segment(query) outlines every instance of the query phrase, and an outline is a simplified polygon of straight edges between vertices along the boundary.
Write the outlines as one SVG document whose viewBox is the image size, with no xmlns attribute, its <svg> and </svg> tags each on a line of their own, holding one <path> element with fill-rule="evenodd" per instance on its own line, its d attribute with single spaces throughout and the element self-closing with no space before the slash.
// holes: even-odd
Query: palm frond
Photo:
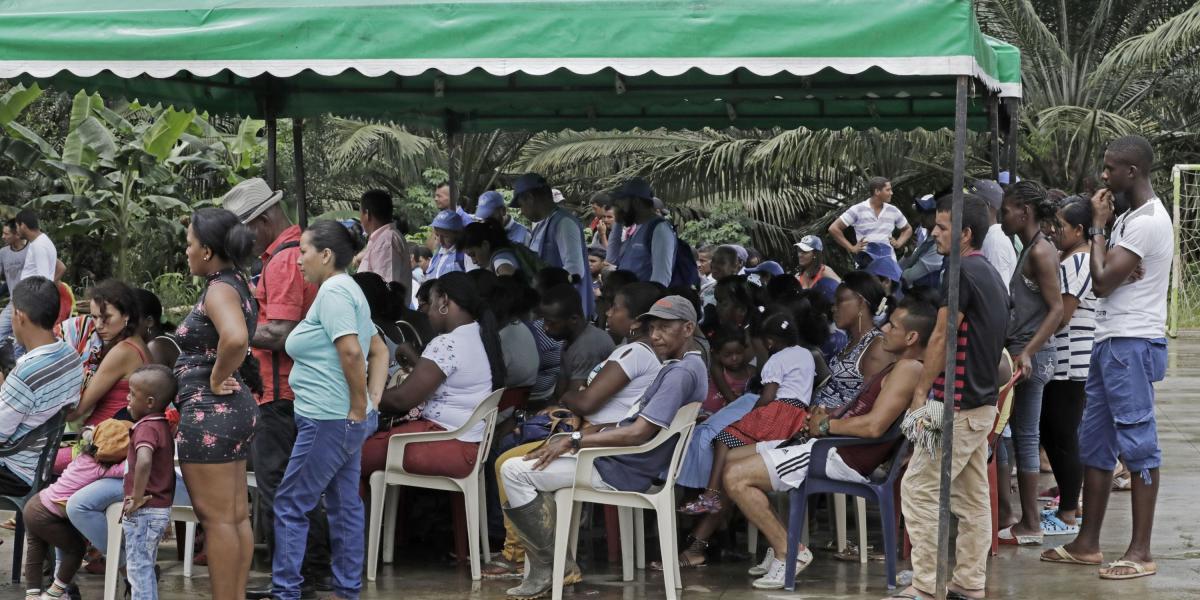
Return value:
<svg viewBox="0 0 1200 600">
<path fill-rule="evenodd" d="M 389 164 L 398 171 L 418 174 L 430 166 L 444 164 L 445 155 L 435 140 L 409 132 L 404 127 L 389 123 L 375 123 L 342 118 L 331 118 L 329 123 L 341 140 L 332 148 L 331 157 L 335 170 L 346 171 L 352 170 L 372 161 L 379 161 Z"/>
<path fill-rule="evenodd" d="M 1197 46 L 1200 42 L 1200 4 L 1195 4 L 1186 10 L 1168 19 L 1160 25 L 1148 32 L 1130 37 L 1119 43 L 1110 51 L 1092 74 L 1089 80 L 1095 82 L 1119 76 L 1120 73 L 1135 69 L 1159 70 L 1178 61 L 1181 56 L 1195 57 Z"/>
</svg>

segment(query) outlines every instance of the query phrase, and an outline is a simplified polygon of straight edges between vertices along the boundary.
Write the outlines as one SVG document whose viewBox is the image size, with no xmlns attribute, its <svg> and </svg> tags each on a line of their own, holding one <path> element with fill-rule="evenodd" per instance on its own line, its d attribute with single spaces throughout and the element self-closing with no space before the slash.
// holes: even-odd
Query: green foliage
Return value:
<svg viewBox="0 0 1200 600">
<path fill-rule="evenodd" d="M 687 221 L 679 230 L 680 237 L 696 249 L 711 244 L 733 244 L 748 245 L 752 241 L 749 233 L 750 221 L 737 203 L 725 203 L 718 206 L 705 217 Z"/>
<path fill-rule="evenodd" d="M 190 310 L 199 297 L 201 288 L 195 277 L 179 272 L 167 272 L 157 276 L 142 286 L 156 293 L 164 309 L 164 319 L 178 323 Z"/>
</svg>

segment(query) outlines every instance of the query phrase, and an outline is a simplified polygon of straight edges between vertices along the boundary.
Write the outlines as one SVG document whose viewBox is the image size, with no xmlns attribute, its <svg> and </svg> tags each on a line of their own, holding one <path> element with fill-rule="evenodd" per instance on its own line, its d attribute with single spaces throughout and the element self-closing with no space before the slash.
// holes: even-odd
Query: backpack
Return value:
<svg viewBox="0 0 1200 600">
<path fill-rule="evenodd" d="M 676 246 L 669 287 L 686 287 L 698 290 L 701 280 L 696 257 L 691 247 L 677 235 L 674 225 L 664 219 L 660 218 L 652 221 L 648 224 L 650 228 L 647 238 L 647 245 L 652 244 L 653 236 L 659 224 L 666 223 L 676 238 Z"/>
</svg>

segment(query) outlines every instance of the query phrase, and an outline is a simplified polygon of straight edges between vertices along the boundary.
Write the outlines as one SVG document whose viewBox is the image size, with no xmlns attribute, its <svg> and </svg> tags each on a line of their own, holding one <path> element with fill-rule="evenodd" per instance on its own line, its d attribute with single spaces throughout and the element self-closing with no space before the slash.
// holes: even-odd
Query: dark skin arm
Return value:
<svg viewBox="0 0 1200 600">
<path fill-rule="evenodd" d="M 882 388 L 874 406 L 870 412 L 860 416 L 829 420 L 828 435 L 852 436 L 871 439 L 881 437 L 908 407 L 912 398 L 912 391 L 917 384 L 922 374 L 923 368 L 920 362 L 915 360 L 903 360 L 885 377 Z M 819 435 L 819 425 L 822 420 L 829 418 L 827 410 L 821 405 L 812 410 L 809 421 L 809 434 L 815 437 Z"/>
<path fill-rule="evenodd" d="M 218 333 L 217 359 L 210 377 L 210 387 L 215 395 L 227 395 L 233 393 L 239 386 L 232 378 L 238 367 L 245 358 L 249 343 L 249 338 L 239 296 L 230 285 L 215 282 L 209 289 L 205 299 L 205 308 Z"/>
<path fill-rule="evenodd" d="M 1098 235 L 1090 237 L 1091 245 L 1090 263 L 1093 293 L 1099 298 L 1107 297 L 1120 286 L 1127 282 L 1140 264 L 1141 258 L 1127 249 L 1119 246 L 1108 250 L 1106 237 Z M 1093 227 L 1102 228 L 1107 227 L 1113 216 L 1112 192 L 1105 189 L 1097 192 L 1092 198 L 1093 216 Z"/>
<path fill-rule="evenodd" d="M 434 362 L 426 358 L 422 358 L 417 361 L 412 373 L 408 376 L 398 385 L 383 391 L 380 406 L 381 411 L 393 414 L 403 414 L 427 400 L 445 380 L 446 376 Z"/>
<path fill-rule="evenodd" d="M 153 455 L 153 449 L 148 446 L 143 446 L 137 449 L 136 462 L 133 473 L 133 480 L 131 494 L 124 499 L 124 505 L 122 513 L 123 517 L 127 517 L 131 515 L 144 505 L 150 499 L 145 494 L 145 489 L 148 483 Z"/>
<path fill-rule="evenodd" d="M 859 240 L 857 244 L 851 244 L 846 237 L 844 232 L 847 226 L 840 217 L 833 220 L 828 230 L 829 233 L 836 243 L 850 253 L 855 254 L 862 251 L 866 246 L 865 240 Z"/>
<path fill-rule="evenodd" d="M 286 338 L 298 324 L 298 321 L 278 320 L 270 320 L 259 325 L 251 342 L 251 346 L 255 348 L 273 351 L 283 351 Z"/>
<path fill-rule="evenodd" d="M 1057 252 L 1049 242 L 1041 240 L 1030 250 L 1032 265 L 1027 264 L 1026 269 L 1032 268 L 1038 282 L 1041 296 L 1048 308 L 1047 313 L 1027 345 L 1015 361 L 1023 376 L 1028 376 L 1032 369 L 1032 357 L 1058 329 L 1063 315 L 1063 307 L 1058 274 L 1059 261 Z"/>
<path fill-rule="evenodd" d="M 626 427 L 611 428 L 585 435 L 581 440 L 581 448 L 608 447 L 627 447 L 640 445 L 652 439 L 661 428 L 640 416 L 636 421 Z M 537 461 L 534 470 L 542 470 L 551 462 L 557 458 L 573 451 L 569 437 L 564 435 L 553 437 L 544 444 L 523 457 L 527 461 Z"/>
<path fill-rule="evenodd" d="M 565 393 L 560 399 L 560 403 L 577 415 L 587 416 L 595 413 L 605 406 L 612 398 L 616 394 L 629 384 L 630 380 L 618 363 L 610 362 L 603 367 L 590 384 L 583 388 L 574 388 Z"/>
<path fill-rule="evenodd" d="M 755 404 L 755 408 L 766 406 L 776 399 L 779 387 L 779 383 L 768 383 L 763 386 L 763 390 Z"/>
<path fill-rule="evenodd" d="M 912 236 L 913 232 L 911 225 L 906 225 L 900 232 L 899 236 L 890 242 L 894 249 L 900 249 L 904 247 Z"/>
</svg>

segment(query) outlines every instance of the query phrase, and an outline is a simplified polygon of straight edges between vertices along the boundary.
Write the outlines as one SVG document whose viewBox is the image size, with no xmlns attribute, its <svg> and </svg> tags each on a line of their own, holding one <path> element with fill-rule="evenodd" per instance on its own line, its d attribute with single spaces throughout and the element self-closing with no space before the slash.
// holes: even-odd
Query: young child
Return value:
<svg viewBox="0 0 1200 600">
<path fill-rule="evenodd" d="M 772 311 L 762 323 L 759 331 L 770 357 L 763 366 L 761 372 L 762 390 L 754 408 L 745 417 L 722 430 L 714 439 L 714 459 L 708 487 L 698 499 L 685 505 L 679 512 L 695 515 L 722 512 L 722 476 L 728 456 L 742 447 L 747 447 L 746 454 L 753 453 L 755 442 L 788 439 L 805 426 L 811 400 L 816 368 L 812 352 L 800 344 L 799 326 L 788 311 Z"/>
<path fill-rule="evenodd" d="M 24 574 L 26 583 L 26 600 L 63 598 L 82 562 L 86 547 L 85 539 L 68 520 L 65 509 L 67 501 L 74 493 L 93 482 L 105 477 L 121 477 L 124 473 L 124 461 L 129 438 L 129 422 L 109 419 L 84 432 L 83 452 L 69 463 L 60 478 L 30 499 L 24 507 L 23 521 L 27 530 Z M 43 575 L 42 566 L 51 548 L 59 550 L 59 560 L 52 585 L 43 593 Z"/>
<path fill-rule="evenodd" d="M 702 406 L 701 415 L 706 416 L 714 413 L 743 395 L 749 381 L 757 372 L 755 367 L 749 364 L 750 356 L 744 332 L 736 330 L 721 330 L 714 336 L 713 347 L 715 357 L 710 372 L 709 393 Z"/>
<path fill-rule="evenodd" d="M 164 366 L 155 364 L 141 367 L 130 376 L 129 411 L 135 422 L 131 431 L 124 485 L 123 528 L 125 539 L 127 573 L 133 600 L 156 600 L 158 596 L 155 568 L 158 545 L 170 521 L 175 485 L 174 448 L 170 425 L 164 413 L 167 406 L 175 397 L 178 388 L 172 371 Z"/>
</svg>

